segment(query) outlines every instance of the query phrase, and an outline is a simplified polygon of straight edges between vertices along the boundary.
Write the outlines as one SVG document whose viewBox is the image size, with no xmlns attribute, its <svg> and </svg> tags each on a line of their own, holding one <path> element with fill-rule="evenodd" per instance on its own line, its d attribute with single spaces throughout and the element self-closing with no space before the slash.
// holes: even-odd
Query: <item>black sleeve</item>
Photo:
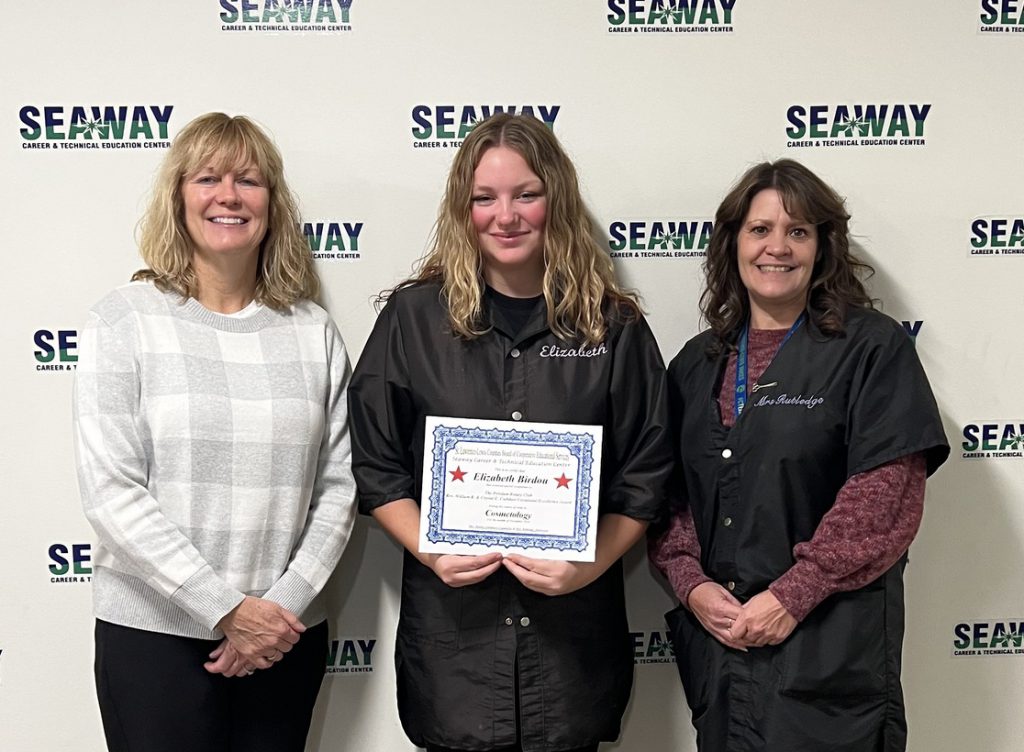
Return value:
<svg viewBox="0 0 1024 752">
<path fill-rule="evenodd" d="M 411 448 L 415 419 L 415 413 L 408 376 L 409 372 L 399 319 L 394 304 L 390 303 L 379 316 L 361 355 L 348 390 L 352 448 L 352 467 L 358 489 L 360 513 L 367 514 L 377 507 L 400 498 L 416 498 L 416 486 L 413 476 L 413 459 Z"/>
<path fill-rule="evenodd" d="M 681 363 L 683 355 L 682 350 L 670 364 L 667 376 L 667 398 L 671 445 L 673 456 L 672 468 L 666 488 L 668 514 L 677 514 L 688 505 L 686 494 L 686 482 L 683 470 L 681 450 L 681 428 L 683 424 L 684 407 L 684 397 L 681 386 L 682 381 L 679 373 L 682 369 Z"/>
<path fill-rule="evenodd" d="M 912 341 L 898 324 L 886 319 L 884 332 L 867 334 L 870 340 L 862 355 L 852 382 L 847 415 L 847 471 L 849 476 L 869 470 L 892 460 L 919 452 L 925 453 L 928 475 L 932 474 L 948 457 L 949 449 L 936 402 Z"/>
<path fill-rule="evenodd" d="M 642 317 L 624 326 L 614 347 L 609 393 L 609 428 L 604 435 L 605 449 L 614 463 L 606 474 L 607 484 L 602 495 L 602 512 L 620 514 L 644 521 L 657 521 L 664 513 L 666 484 L 672 467 L 672 447 L 669 433 L 666 372 L 657 344 L 646 321 Z"/>
</svg>

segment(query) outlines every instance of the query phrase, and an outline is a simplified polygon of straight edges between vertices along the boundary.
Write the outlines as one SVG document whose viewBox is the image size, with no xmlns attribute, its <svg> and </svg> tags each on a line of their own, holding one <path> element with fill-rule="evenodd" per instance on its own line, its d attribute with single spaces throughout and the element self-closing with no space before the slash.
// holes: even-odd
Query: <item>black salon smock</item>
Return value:
<svg viewBox="0 0 1024 752">
<path fill-rule="evenodd" d="M 708 358 L 709 331 L 691 340 L 669 366 L 670 396 L 683 478 L 682 499 L 692 510 L 705 573 L 743 602 L 764 590 L 794 564 L 793 546 L 809 540 L 848 478 L 903 456 L 924 452 L 929 475 L 947 458 L 949 450 L 933 395 L 910 339 L 900 325 L 874 310 L 850 311 L 844 336 L 826 337 L 810 321 L 796 331 L 758 381 L 764 387 L 749 393 L 745 408 L 731 429 L 723 427 L 717 400 L 728 356 Z M 681 607 L 669 614 L 682 678 L 702 752 L 893 752 L 906 748 L 906 728 L 900 673 L 904 617 L 903 580 L 905 557 L 878 579 L 859 590 L 832 595 L 815 608 L 782 645 L 736 651 L 725 647 L 703 629 L 693 614 Z"/>
<path fill-rule="evenodd" d="M 492 330 L 470 342 L 453 336 L 437 284 L 422 284 L 395 292 L 380 315 L 357 366 L 349 390 L 354 473 L 364 514 L 395 499 L 420 497 L 425 415 L 602 425 L 604 429 L 599 510 L 650 522 L 660 515 L 671 462 L 664 367 L 658 348 L 644 319 L 624 324 L 611 316 L 606 341 L 594 348 L 560 340 L 549 330 L 543 301 L 518 333 L 511 334 L 498 309 L 484 308 Z M 399 712 L 407 736 L 420 747 L 428 743 L 459 749 L 489 749 L 513 745 L 516 740 L 516 661 L 523 750 L 530 752 L 569 749 L 617 737 L 632 685 L 633 656 L 626 618 L 621 561 L 591 584 L 573 593 L 552 597 L 526 589 L 503 568 L 476 585 L 452 589 L 405 551 L 396 655 Z"/>
</svg>

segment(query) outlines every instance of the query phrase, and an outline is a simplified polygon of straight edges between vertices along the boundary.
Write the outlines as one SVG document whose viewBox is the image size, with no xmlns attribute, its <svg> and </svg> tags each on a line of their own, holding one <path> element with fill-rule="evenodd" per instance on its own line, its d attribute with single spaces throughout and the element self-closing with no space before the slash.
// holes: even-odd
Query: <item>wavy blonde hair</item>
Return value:
<svg viewBox="0 0 1024 752">
<path fill-rule="evenodd" d="M 430 251 L 417 263 L 414 276 L 379 297 L 385 301 L 394 291 L 419 282 L 440 281 L 449 312 L 450 325 L 457 335 L 470 340 L 488 331 L 482 320 L 483 282 L 480 253 L 471 214 L 475 170 L 486 150 L 501 145 L 518 153 L 544 184 L 547 206 L 543 248 L 545 267 L 543 291 L 547 306 L 549 327 L 561 340 L 581 339 L 594 346 L 604 339 L 610 314 L 629 321 L 641 313 L 635 293 L 621 289 L 616 282 L 612 260 L 594 239 L 593 228 L 581 195 L 576 170 L 551 130 L 534 117 L 499 113 L 484 120 L 471 131 L 453 160 L 435 227 Z"/>
<path fill-rule="evenodd" d="M 132 280 L 150 280 L 163 291 L 173 291 L 186 298 L 198 296 L 198 283 L 192 263 L 194 243 L 185 226 L 182 186 L 186 177 L 207 166 L 219 172 L 252 165 L 260 171 L 269 188 L 268 228 L 260 247 L 255 300 L 279 311 L 303 299 L 316 299 L 319 293 L 319 283 L 308 244 L 301 232 L 298 208 L 284 178 L 282 157 L 270 138 L 255 122 L 244 116 L 231 117 L 222 113 L 208 113 L 192 120 L 179 132 L 159 168 L 149 205 L 138 226 L 138 243 L 141 257 L 148 267 L 134 273 Z"/>
</svg>

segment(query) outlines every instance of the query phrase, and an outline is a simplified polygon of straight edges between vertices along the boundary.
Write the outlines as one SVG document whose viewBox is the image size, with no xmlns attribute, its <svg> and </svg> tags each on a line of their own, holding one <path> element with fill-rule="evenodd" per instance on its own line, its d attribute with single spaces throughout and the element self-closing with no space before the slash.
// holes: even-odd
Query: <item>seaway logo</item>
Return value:
<svg viewBox="0 0 1024 752">
<path fill-rule="evenodd" d="M 302 230 L 314 259 L 319 260 L 357 260 L 361 259 L 359 240 L 364 224 L 362 222 L 322 221 L 317 221 L 303 223 Z"/>
<path fill-rule="evenodd" d="M 70 544 L 56 543 L 48 547 L 50 583 L 86 583 L 91 582 L 92 566 L 91 544 L 85 543 Z"/>
<path fill-rule="evenodd" d="M 932 110 L 932 104 L 881 103 L 877 104 L 793 104 L 787 110 L 786 117 L 788 125 L 785 130 L 788 148 L 805 148 L 879 146 L 925 146 L 926 121 Z"/>
<path fill-rule="evenodd" d="M 663 220 L 615 220 L 608 225 L 607 240 L 612 259 L 691 258 L 704 258 L 714 227 L 713 220 L 705 218 L 693 219 Z"/>
<path fill-rule="evenodd" d="M 647 632 L 631 632 L 630 635 L 633 647 L 634 664 L 670 663 L 674 663 L 674 651 L 668 633 L 656 630 Z"/>
<path fill-rule="evenodd" d="M 729 33 L 734 31 L 732 15 L 738 0 L 607 0 L 607 11 L 608 33 Z"/>
<path fill-rule="evenodd" d="M 1014 421 L 977 421 L 964 426 L 962 432 L 962 459 L 987 459 L 1024 458 L 1024 419 Z"/>
<path fill-rule="evenodd" d="M 983 34 L 1004 33 L 1024 33 L 1024 4 L 1019 0 L 980 0 L 980 7 L 978 32 Z"/>
<path fill-rule="evenodd" d="M 461 146 L 462 142 L 479 122 L 495 114 L 504 113 L 537 118 L 552 130 L 561 109 L 561 105 L 484 105 L 418 104 L 411 109 L 413 148 L 449 148 Z"/>
<path fill-rule="evenodd" d="M 1024 654 L 1024 620 L 1016 620 L 960 622 L 953 627 L 953 638 L 952 653 L 953 657 L 972 656 L 1015 655 Z"/>
<path fill-rule="evenodd" d="M 352 0 L 219 0 L 221 31 L 276 32 L 344 32 L 351 31 L 350 15 Z"/>
<path fill-rule="evenodd" d="M 77 349 L 78 332 L 74 330 L 60 330 L 38 329 L 33 336 L 33 341 L 36 347 L 34 354 L 37 371 L 72 371 L 76 369 L 78 360 Z"/>
<path fill-rule="evenodd" d="M 1007 256 L 1013 255 L 1024 256 L 1024 217 L 1002 216 L 984 216 L 973 218 L 970 228 L 970 256 L 990 255 Z"/>
<path fill-rule="evenodd" d="M 173 109 L 173 105 L 42 105 L 25 105 L 19 110 L 20 130 L 23 149 L 133 149 L 169 147 L 169 122 Z"/>
<path fill-rule="evenodd" d="M 373 671 L 373 653 L 377 640 L 372 638 L 339 638 L 331 641 L 327 656 L 326 673 L 334 674 L 368 673 Z"/>
</svg>

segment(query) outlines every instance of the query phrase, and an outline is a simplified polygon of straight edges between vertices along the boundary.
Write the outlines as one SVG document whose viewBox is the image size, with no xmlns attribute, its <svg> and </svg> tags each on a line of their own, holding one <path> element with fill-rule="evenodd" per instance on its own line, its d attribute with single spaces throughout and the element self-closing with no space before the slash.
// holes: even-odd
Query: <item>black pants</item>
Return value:
<svg viewBox="0 0 1024 752">
<path fill-rule="evenodd" d="M 95 675 L 100 708 L 108 749 L 112 752 L 303 752 L 313 709 L 325 671 L 328 631 L 326 622 L 309 628 L 281 661 L 250 676 L 231 678 L 207 673 L 203 665 L 219 642 L 163 634 L 120 626 L 97 620 L 95 634 Z"/>
</svg>

